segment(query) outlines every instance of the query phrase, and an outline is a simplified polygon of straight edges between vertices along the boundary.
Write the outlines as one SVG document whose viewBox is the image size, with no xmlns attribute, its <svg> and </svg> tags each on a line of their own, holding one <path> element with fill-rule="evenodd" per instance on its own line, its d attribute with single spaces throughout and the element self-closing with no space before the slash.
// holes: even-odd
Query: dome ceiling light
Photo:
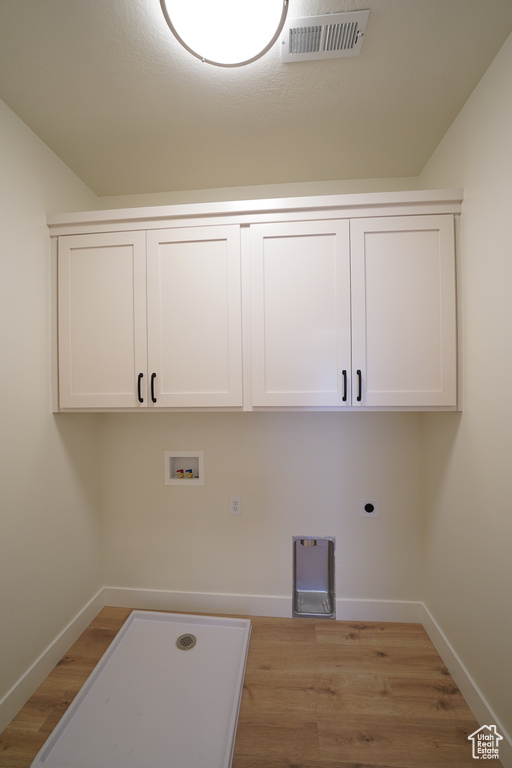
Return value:
<svg viewBox="0 0 512 768">
<path fill-rule="evenodd" d="M 180 44 L 191 54 L 206 63 L 222 67 L 237 67 L 247 65 L 261 58 L 274 44 L 278 39 L 285 23 L 288 10 L 288 0 L 256 0 L 252 2 L 240 0 L 165 0 L 160 0 L 162 11 L 169 27 Z"/>
</svg>

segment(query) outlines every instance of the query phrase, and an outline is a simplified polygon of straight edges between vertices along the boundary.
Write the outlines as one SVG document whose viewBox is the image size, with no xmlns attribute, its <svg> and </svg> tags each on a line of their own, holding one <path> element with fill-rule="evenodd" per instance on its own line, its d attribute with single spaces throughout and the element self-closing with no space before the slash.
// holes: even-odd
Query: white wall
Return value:
<svg viewBox="0 0 512 768">
<path fill-rule="evenodd" d="M 420 179 L 424 187 L 463 187 L 462 256 L 464 407 L 462 415 L 429 415 L 425 417 L 427 476 L 426 563 L 424 589 L 425 602 L 508 733 L 512 735 L 512 555 L 512 224 L 512 101 L 511 96 L 512 36 L 506 43 L 429 162 Z"/>
<path fill-rule="evenodd" d="M 54 417 L 51 412 L 50 381 L 50 262 L 48 230 L 45 223 L 47 212 L 94 207 L 95 197 L 55 155 L 0 101 L 0 366 L 0 677 L 0 700 L 46 647 L 100 587 L 98 496 L 97 416 Z"/>
<path fill-rule="evenodd" d="M 183 414 L 115 414 L 102 416 L 101 442 L 104 578 L 106 585 L 198 592 L 280 596 L 291 596 L 292 535 L 336 536 L 337 592 L 338 598 L 420 600 L 421 552 L 422 476 L 421 414 L 410 413 L 237 413 Z M 184 488 L 164 485 L 164 450 L 203 450 L 205 459 L 205 486 Z M 371 520 L 359 518 L 359 499 L 379 497 L 381 518 Z M 242 516 L 229 516 L 229 496 L 242 495 Z"/>
</svg>

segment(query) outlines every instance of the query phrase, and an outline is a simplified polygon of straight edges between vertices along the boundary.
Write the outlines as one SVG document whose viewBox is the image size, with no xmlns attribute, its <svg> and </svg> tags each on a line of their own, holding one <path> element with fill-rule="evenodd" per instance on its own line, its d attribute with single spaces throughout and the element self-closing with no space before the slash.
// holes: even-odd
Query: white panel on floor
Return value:
<svg viewBox="0 0 512 768">
<path fill-rule="evenodd" d="M 154 768 L 227 768 L 231 765 L 251 627 L 250 620 L 137 611 L 133 612 L 35 759 L 32 768 L 140 768 L 145 765 Z M 183 635 L 192 636 L 197 642 L 186 650 L 177 647 L 177 640 Z"/>
</svg>

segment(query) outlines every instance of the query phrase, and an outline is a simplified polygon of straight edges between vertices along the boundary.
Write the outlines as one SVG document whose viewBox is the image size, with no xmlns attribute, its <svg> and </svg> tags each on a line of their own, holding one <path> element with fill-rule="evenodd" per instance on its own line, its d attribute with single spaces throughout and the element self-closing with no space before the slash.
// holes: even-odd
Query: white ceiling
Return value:
<svg viewBox="0 0 512 768">
<path fill-rule="evenodd" d="M 0 96 L 99 196 L 293 182 L 417 176 L 512 29 L 512 0 L 290 0 L 289 18 L 369 8 L 370 15 L 361 56 L 282 65 L 277 44 L 264 59 L 246 67 L 226 70 L 204 64 L 185 52 L 173 38 L 162 16 L 159 0 L 0 0 Z"/>
</svg>

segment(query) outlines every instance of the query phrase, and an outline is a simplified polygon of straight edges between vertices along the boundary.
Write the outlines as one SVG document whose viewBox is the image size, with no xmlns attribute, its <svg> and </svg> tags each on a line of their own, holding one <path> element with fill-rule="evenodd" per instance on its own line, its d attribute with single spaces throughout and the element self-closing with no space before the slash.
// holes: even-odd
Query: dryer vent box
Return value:
<svg viewBox="0 0 512 768">
<path fill-rule="evenodd" d="M 335 596 L 335 537 L 319 537 L 293 537 L 293 582 L 292 617 L 327 618 L 335 618 L 336 611 Z"/>
<path fill-rule="evenodd" d="M 352 56 L 356 56 L 360 54 L 367 22 L 369 15 L 369 10 L 358 11 L 309 17 L 288 20 L 284 27 L 281 38 L 281 51 L 282 61 L 286 63 Z"/>
</svg>

